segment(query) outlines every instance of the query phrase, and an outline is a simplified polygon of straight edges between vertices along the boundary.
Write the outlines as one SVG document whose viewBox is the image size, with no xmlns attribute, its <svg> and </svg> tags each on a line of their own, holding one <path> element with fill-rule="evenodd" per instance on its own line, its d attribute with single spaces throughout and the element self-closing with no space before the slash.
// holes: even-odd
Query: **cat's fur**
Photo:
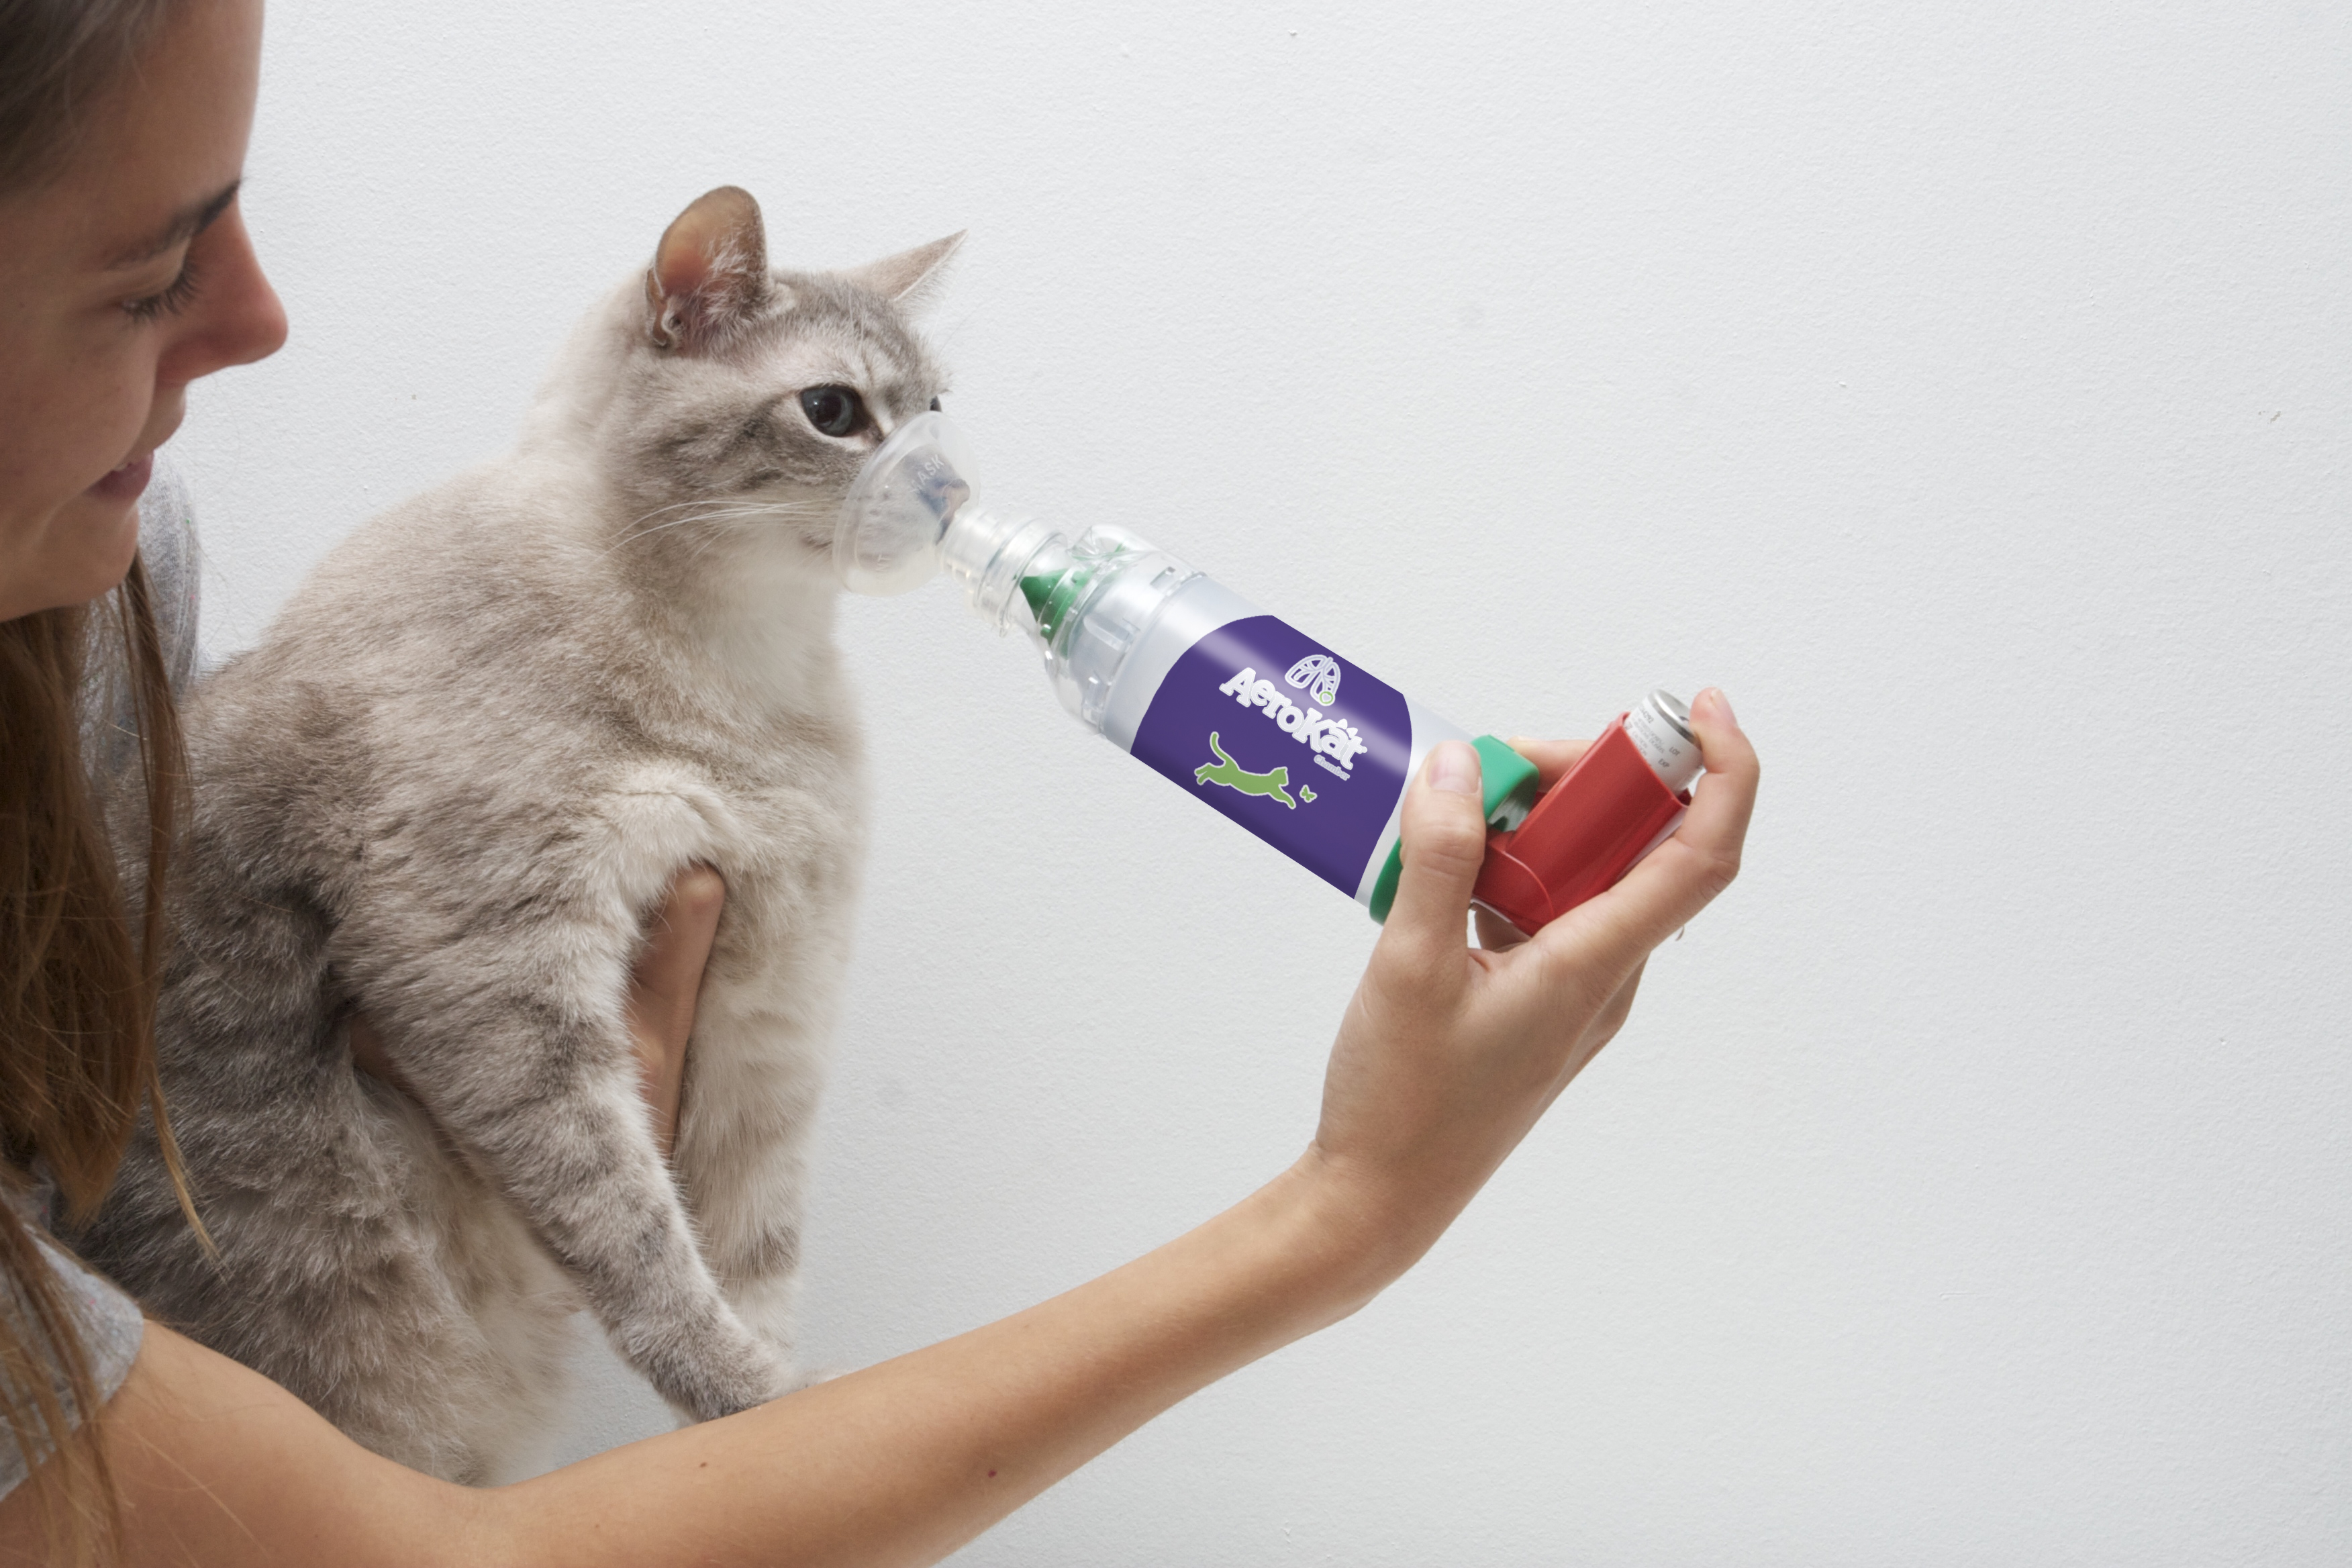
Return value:
<svg viewBox="0 0 2352 1568">
<path fill-rule="evenodd" d="M 825 552 L 838 500 L 878 438 L 933 401 L 941 376 L 904 314 L 954 246 L 953 238 L 845 274 L 771 271 L 757 205 L 731 187 L 703 197 L 671 226 L 648 273 L 620 289 L 577 330 L 510 455 L 365 524 L 316 570 L 263 641 L 202 685 L 189 712 L 195 811 L 169 900 L 175 931 L 157 1040 L 168 1104 L 216 1263 L 182 1221 L 150 1131 L 84 1247 L 163 1320 L 272 1376 L 378 1452 L 465 1482 L 507 1479 L 532 1462 L 560 1407 L 568 1314 L 585 1304 L 624 1356 L 685 1415 L 715 1417 L 793 1386 L 787 1320 L 797 1258 L 804 1151 L 838 986 L 864 837 L 859 735 L 832 641 L 835 586 Z M 699 862 L 718 868 L 728 889 L 693 1036 L 672 1173 L 658 1154 L 622 1010 L 643 920 L 677 871 Z M 873 422 L 845 439 L 814 429 L 796 394 L 823 383 L 857 388 Z M 362 1010 L 415 1098 L 353 1071 L 347 1028 Z"/>
</svg>

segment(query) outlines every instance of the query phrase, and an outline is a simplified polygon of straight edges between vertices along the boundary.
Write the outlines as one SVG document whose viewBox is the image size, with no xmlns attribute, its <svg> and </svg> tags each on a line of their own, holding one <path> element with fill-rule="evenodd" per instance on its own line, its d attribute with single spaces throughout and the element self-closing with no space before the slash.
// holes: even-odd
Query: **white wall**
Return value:
<svg viewBox="0 0 2352 1568">
<path fill-rule="evenodd" d="M 559 334 L 693 195 L 728 180 L 761 195 L 780 260 L 846 264 L 969 226 L 974 237 L 938 330 L 998 493 L 1158 538 L 1472 727 L 1584 732 L 1654 682 L 1726 685 L 1768 760 L 1748 875 L 1655 963 L 1634 1022 L 1421 1270 L 1356 1320 L 1196 1399 L 968 1551 L 971 1563 L 2342 1563 L 2352 1557 L 2352 1052 L 2347 1052 L 2352 571 L 2352 15 L 2337 5 L 1298 4 L 1002 5 L 310 2 L 278 7 L 247 206 L 297 324 L 285 353 L 204 394 L 184 439 L 210 527 L 215 647 L 249 640 L 309 563 L 364 515 L 499 447 Z M 807 1258 L 806 1342 L 820 1363 L 862 1364 L 1030 1303 L 1178 1232 L 1277 1169 L 1308 1133 L 1326 1040 L 1374 932 L 1356 909 L 1068 723 L 1018 645 L 993 643 L 939 586 L 844 615 L 874 734 L 879 822 Z M 583 1418 L 583 1441 L 648 1429 L 617 1384 Z"/>
</svg>

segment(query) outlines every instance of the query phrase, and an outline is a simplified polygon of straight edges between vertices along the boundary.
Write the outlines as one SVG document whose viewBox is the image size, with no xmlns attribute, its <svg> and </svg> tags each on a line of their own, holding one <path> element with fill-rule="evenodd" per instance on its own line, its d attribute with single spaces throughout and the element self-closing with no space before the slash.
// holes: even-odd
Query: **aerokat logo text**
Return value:
<svg viewBox="0 0 2352 1568">
<path fill-rule="evenodd" d="M 1273 680 L 1260 679 L 1254 668 L 1244 668 L 1218 688 L 1221 693 L 1233 697 L 1241 707 L 1262 709 L 1282 731 L 1310 749 L 1318 764 L 1342 780 L 1351 779 L 1353 759 L 1370 749 L 1359 730 L 1341 718 L 1292 701 Z M 1303 687 L 1314 682 L 1316 698 L 1328 702 L 1336 696 L 1340 676 L 1338 662 L 1326 656 L 1313 656 L 1292 668 L 1288 683 Z"/>
</svg>

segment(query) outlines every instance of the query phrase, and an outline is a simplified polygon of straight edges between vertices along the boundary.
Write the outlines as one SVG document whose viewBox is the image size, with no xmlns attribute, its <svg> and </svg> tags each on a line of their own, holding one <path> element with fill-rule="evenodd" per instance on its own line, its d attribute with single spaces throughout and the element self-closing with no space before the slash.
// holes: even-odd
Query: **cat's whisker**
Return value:
<svg viewBox="0 0 2352 1568">
<path fill-rule="evenodd" d="M 633 537 L 684 522 L 727 517 L 773 517 L 789 518 L 824 514 L 827 508 L 803 502 L 784 501 L 732 501 L 698 500 L 666 506 L 647 512 L 632 521 Z M 638 530 L 635 525 L 647 522 L 663 512 L 688 509 L 701 508 L 686 517 L 655 524 L 652 529 Z"/>
<path fill-rule="evenodd" d="M 767 518 L 777 515 L 777 508 L 715 503 L 704 510 L 645 528 L 635 528 L 622 534 L 604 553 L 607 554 L 624 546 L 664 531 L 699 523 Z"/>
<path fill-rule="evenodd" d="M 664 531 L 694 524 L 746 521 L 772 521 L 792 526 L 821 521 L 830 509 L 821 504 L 797 501 L 742 502 L 697 500 L 655 509 L 634 520 L 631 528 L 606 548 L 605 554 Z M 688 508 L 700 508 L 647 527 L 636 527 L 666 512 Z"/>
<path fill-rule="evenodd" d="M 697 497 L 652 509 L 631 520 L 629 527 L 634 528 L 668 512 L 701 510 L 721 510 L 757 507 L 776 503 L 750 502 L 705 497 Z"/>
<path fill-rule="evenodd" d="M 642 525 L 670 512 L 685 511 L 690 513 L 687 518 L 670 520 L 673 523 L 678 521 L 692 521 L 700 510 L 725 504 L 712 501 L 706 498 L 698 498 L 653 509 L 631 520 L 625 529 L 625 534 L 633 536 Z M 664 523 L 655 525 L 656 529 L 671 525 Z"/>
</svg>

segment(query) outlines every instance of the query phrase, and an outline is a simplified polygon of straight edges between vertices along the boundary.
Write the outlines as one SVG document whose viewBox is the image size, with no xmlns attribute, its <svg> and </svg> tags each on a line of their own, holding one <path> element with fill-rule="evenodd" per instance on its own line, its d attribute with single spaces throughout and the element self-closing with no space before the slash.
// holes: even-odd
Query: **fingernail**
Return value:
<svg viewBox="0 0 2352 1568">
<path fill-rule="evenodd" d="M 1706 695 L 1711 696 L 1716 705 L 1719 707 L 1725 719 L 1736 726 L 1738 720 L 1727 697 L 1720 688 L 1709 688 Z"/>
<path fill-rule="evenodd" d="M 1431 788 L 1457 794 L 1478 795 L 1481 785 L 1481 768 L 1476 752 L 1468 744 L 1456 741 L 1443 742 L 1433 750 L 1427 768 Z"/>
</svg>

